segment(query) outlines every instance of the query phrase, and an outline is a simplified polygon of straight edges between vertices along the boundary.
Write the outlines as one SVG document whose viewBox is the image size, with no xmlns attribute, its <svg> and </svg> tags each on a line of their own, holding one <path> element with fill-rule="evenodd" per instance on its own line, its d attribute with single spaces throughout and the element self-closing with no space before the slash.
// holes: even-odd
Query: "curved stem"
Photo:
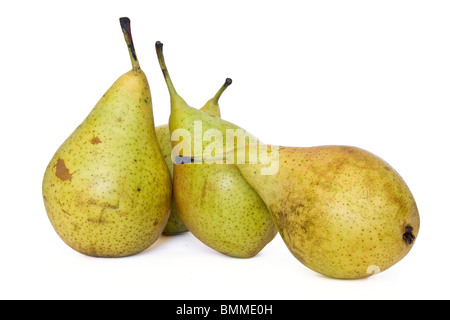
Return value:
<svg viewBox="0 0 450 320">
<path fill-rule="evenodd" d="M 130 19 L 126 17 L 123 17 L 119 19 L 123 34 L 128 47 L 129 52 L 132 64 L 132 68 L 136 71 L 140 69 L 139 61 L 138 61 L 135 50 L 132 37 L 130 25 Z"/>
<path fill-rule="evenodd" d="M 164 44 L 159 41 L 155 42 L 155 47 L 159 63 L 170 94 L 172 96 L 178 96 L 171 79 L 166 65 L 165 60 L 163 53 L 163 45 Z"/>
<path fill-rule="evenodd" d="M 227 78 L 224 84 L 219 90 L 213 98 L 212 100 L 217 103 L 222 94 L 228 87 L 228 86 L 232 84 L 232 79 L 228 78 Z"/>
</svg>

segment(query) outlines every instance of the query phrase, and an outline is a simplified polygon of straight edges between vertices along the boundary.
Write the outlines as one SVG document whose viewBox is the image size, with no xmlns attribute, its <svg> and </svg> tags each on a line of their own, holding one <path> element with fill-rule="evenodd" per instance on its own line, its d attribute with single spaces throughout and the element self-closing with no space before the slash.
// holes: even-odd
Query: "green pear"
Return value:
<svg viewBox="0 0 450 320">
<path fill-rule="evenodd" d="M 156 133 L 160 147 L 172 177 L 173 177 L 172 147 L 170 132 L 168 124 L 156 127 Z M 187 232 L 188 228 L 184 224 L 178 214 L 175 203 L 174 197 L 172 197 L 171 213 L 167 224 L 163 232 L 164 235 L 172 235 Z M 200 110 L 213 116 L 220 117 L 220 113 L 219 100 L 222 94 L 233 81 L 228 77 L 225 82 L 213 98 L 210 99 Z"/>
<path fill-rule="evenodd" d="M 136 254 L 150 247 L 160 236 L 168 220 L 171 201 L 172 188 L 170 174 L 159 147 L 155 131 L 150 90 L 146 76 L 140 67 L 133 44 L 129 18 L 121 18 L 120 23 L 128 46 L 133 69 L 122 76 L 109 88 L 84 121 L 58 149 L 48 165 L 43 180 L 42 191 L 47 214 L 55 230 L 65 243 L 78 252 L 91 256 L 104 257 L 121 257 Z"/>
<path fill-rule="evenodd" d="M 364 278 L 387 269 L 402 259 L 411 249 L 419 231 L 420 220 L 415 200 L 405 182 L 393 168 L 383 160 L 369 152 L 355 147 L 341 146 L 325 146 L 306 148 L 280 147 L 268 146 L 268 158 L 278 162 L 278 170 L 274 170 L 272 174 L 261 174 L 261 170 L 269 166 L 261 161 L 249 161 L 249 148 L 240 148 L 237 152 L 245 152 L 246 160 L 236 164 L 243 176 L 258 193 L 267 205 L 276 223 L 279 232 L 287 247 L 298 260 L 311 269 L 332 278 L 349 279 Z"/>
<path fill-rule="evenodd" d="M 171 111 L 169 126 L 172 138 L 172 160 L 187 160 L 185 165 L 177 161 L 173 168 L 173 195 L 179 216 L 192 234 L 209 247 L 229 256 L 241 258 L 249 258 L 254 256 L 262 250 L 275 236 L 277 231 L 268 209 L 260 197 L 245 180 L 237 168 L 232 165 L 195 163 L 190 163 L 191 159 L 197 155 L 197 148 L 195 144 L 211 131 L 215 133 L 214 148 L 207 152 L 208 146 L 201 145 L 199 149 L 202 157 L 204 152 L 211 156 L 223 155 L 223 150 L 233 150 L 239 143 L 258 140 L 236 125 L 217 117 L 212 116 L 191 107 L 179 96 L 174 87 L 167 69 L 162 51 L 163 44 L 157 41 L 156 48 L 161 68 L 169 90 L 171 101 Z M 177 130 L 189 134 L 182 137 L 182 142 L 174 140 L 174 134 Z M 189 142 L 178 153 L 174 151 L 177 144 Z M 227 135 L 227 130 L 232 131 L 232 139 L 220 139 Z M 197 129 L 200 123 L 201 129 Z"/>
</svg>

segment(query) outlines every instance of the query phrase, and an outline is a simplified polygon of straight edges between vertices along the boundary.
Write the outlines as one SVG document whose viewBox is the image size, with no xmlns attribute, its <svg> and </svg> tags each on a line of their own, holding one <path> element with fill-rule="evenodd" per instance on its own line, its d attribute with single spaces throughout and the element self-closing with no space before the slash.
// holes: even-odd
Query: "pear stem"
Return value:
<svg viewBox="0 0 450 320">
<path fill-rule="evenodd" d="M 178 96 L 178 94 L 175 89 L 168 71 L 163 53 L 163 45 L 164 44 L 159 41 L 155 42 L 155 47 L 159 63 L 170 94 L 172 96 Z"/>
<path fill-rule="evenodd" d="M 232 84 L 232 79 L 228 78 L 227 78 L 224 84 L 219 90 L 213 98 L 213 101 L 217 103 L 222 94 L 228 87 L 228 86 Z"/>
<path fill-rule="evenodd" d="M 140 65 L 138 60 L 136 54 L 133 42 L 130 25 L 130 19 L 126 17 L 119 18 L 121 27 L 125 40 L 128 47 L 129 52 L 132 64 L 132 68 L 135 72 L 136 71 L 140 70 Z"/>
<path fill-rule="evenodd" d="M 409 226 L 407 227 L 406 228 L 404 235 L 403 233 L 403 238 L 406 243 L 411 246 L 414 243 L 415 237 L 412 233 L 412 232 L 414 229 L 413 227 Z"/>
</svg>

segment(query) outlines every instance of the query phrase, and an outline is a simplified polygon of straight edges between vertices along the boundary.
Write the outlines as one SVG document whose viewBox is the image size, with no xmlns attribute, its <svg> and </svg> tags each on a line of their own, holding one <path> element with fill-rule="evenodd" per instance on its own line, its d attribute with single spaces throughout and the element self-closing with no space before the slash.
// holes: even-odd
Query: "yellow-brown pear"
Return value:
<svg viewBox="0 0 450 320">
<path fill-rule="evenodd" d="M 344 279 L 364 278 L 387 269 L 402 259 L 411 249 L 419 231 L 420 220 L 416 203 L 410 190 L 402 178 L 388 163 L 369 152 L 356 147 L 340 146 L 323 146 L 308 148 L 278 147 L 269 147 L 269 158 L 278 162 L 278 170 L 268 175 L 262 175 L 260 170 L 269 166 L 256 161 L 250 164 L 248 155 L 246 160 L 236 165 L 245 178 L 260 195 L 270 210 L 285 244 L 297 259 L 311 269 L 330 277 Z M 249 149 L 244 148 L 237 151 L 248 153 Z"/>
<path fill-rule="evenodd" d="M 155 131 L 150 91 L 148 81 L 138 62 L 132 40 L 129 18 L 121 18 L 120 22 L 130 53 L 133 69 L 123 75 L 109 88 L 84 121 L 59 148 L 49 163 L 44 176 L 42 188 L 45 207 L 49 218 L 56 232 L 70 247 L 79 252 L 90 256 L 107 257 L 120 257 L 135 254 L 146 249 L 157 240 L 166 225 L 169 214 L 171 199 L 171 181 L 170 174 L 159 147 Z"/>
</svg>

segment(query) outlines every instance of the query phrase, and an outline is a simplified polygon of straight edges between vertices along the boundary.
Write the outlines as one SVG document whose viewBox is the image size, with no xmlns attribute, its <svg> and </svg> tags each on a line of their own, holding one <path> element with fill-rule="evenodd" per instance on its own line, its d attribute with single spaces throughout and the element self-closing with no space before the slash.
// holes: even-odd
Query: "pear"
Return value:
<svg viewBox="0 0 450 320">
<path fill-rule="evenodd" d="M 136 254 L 150 247 L 160 236 L 168 220 L 171 201 L 172 190 L 170 173 L 158 144 L 154 124 L 151 95 L 147 79 L 139 64 L 134 47 L 128 18 L 121 18 L 120 23 L 128 47 L 133 69 L 124 74 L 110 87 L 81 124 L 58 149 L 48 165 L 43 180 L 42 191 L 46 210 L 50 221 L 57 233 L 65 243 L 75 250 L 86 255 L 100 257 L 121 257 Z"/>
<path fill-rule="evenodd" d="M 243 176 L 258 193 L 269 208 L 282 238 L 293 255 L 301 262 L 312 270 L 332 278 L 347 279 L 363 278 L 384 271 L 398 262 L 411 250 L 419 231 L 420 220 L 416 203 L 410 190 L 399 174 L 387 163 L 372 153 L 356 147 L 342 146 L 325 146 L 306 148 L 268 146 L 269 156 L 273 161 L 278 161 L 278 170 L 270 174 L 261 174 L 261 170 L 268 166 L 259 160 L 254 162 L 249 161 L 249 148 L 240 148 L 237 153 L 245 151 L 246 160 L 236 164 Z"/>
<path fill-rule="evenodd" d="M 171 155 L 172 153 L 172 145 L 169 128 L 168 124 L 156 127 L 156 133 L 160 147 L 172 177 L 173 177 L 173 164 Z M 178 214 L 175 203 L 174 197 L 172 197 L 171 213 L 167 224 L 163 232 L 164 235 L 173 235 L 181 233 L 188 232 L 188 228 L 184 224 Z M 233 81 L 228 77 L 225 82 L 213 98 L 210 99 L 200 110 L 213 116 L 220 117 L 220 108 L 218 103 L 222 94 Z"/>
<path fill-rule="evenodd" d="M 223 164 L 208 164 L 200 162 L 192 163 L 191 159 L 198 155 L 196 151 L 200 150 L 200 159 L 209 146 L 202 146 L 197 149 L 195 143 L 202 142 L 203 137 L 208 134 L 208 130 L 213 131 L 216 144 L 208 155 L 212 156 L 223 155 L 223 150 L 233 150 L 240 143 L 258 140 L 236 125 L 191 107 L 179 96 L 174 87 L 166 66 L 162 50 L 163 46 L 162 42 L 156 42 L 156 49 L 161 68 L 169 90 L 171 101 L 171 112 L 169 122 L 169 126 L 172 137 L 172 159 L 176 160 L 173 169 L 173 195 L 179 216 L 192 234 L 206 245 L 217 251 L 232 257 L 243 258 L 250 258 L 259 253 L 276 235 L 277 231 L 268 209 L 260 197 L 247 182 L 235 166 Z M 174 134 L 178 129 L 187 134 L 181 142 L 174 139 Z M 220 139 L 227 135 L 227 130 L 233 132 L 232 139 Z M 179 153 L 173 151 L 180 144 L 184 144 Z"/>
</svg>

